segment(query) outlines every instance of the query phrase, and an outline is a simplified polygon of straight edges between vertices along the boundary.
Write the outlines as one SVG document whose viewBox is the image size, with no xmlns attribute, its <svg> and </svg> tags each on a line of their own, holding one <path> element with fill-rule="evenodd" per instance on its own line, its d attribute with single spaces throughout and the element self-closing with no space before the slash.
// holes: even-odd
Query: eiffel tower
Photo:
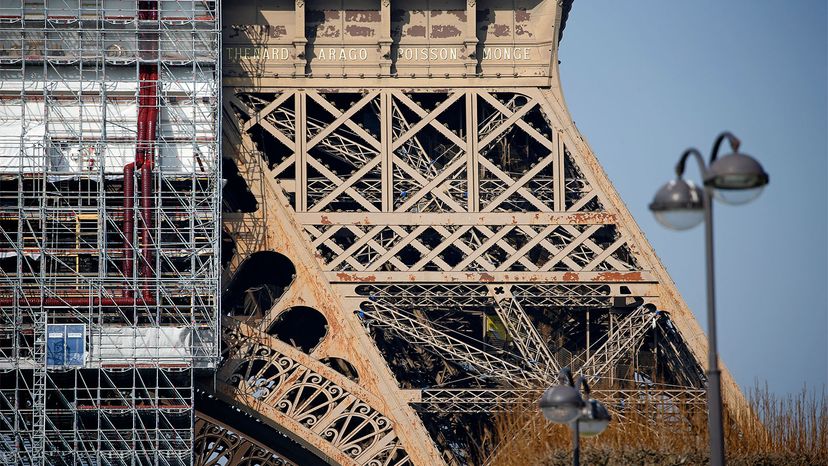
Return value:
<svg viewBox="0 0 828 466">
<path fill-rule="evenodd" d="M 201 382 L 195 433 L 196 464 L 458 465 L 483 463 L 479 445 L 491 441 L 493 417 L 551 383 L 561 367 L 569 367 L 595 384 L 594 394 L 622 421 L 635 401 L 650 400 L 648 415 L 676 424 L 693 413 L 705 413 L 705 335 L 568 114 L 559 82 L 557 52 L 572 1 L 535 0 L 285 1 L 226 3 L 223 17 L 223 108 L 224 196 L 222 361 L 216 375 Z M 741 407 L 744 398 L 727 370 L 723 373 L 725 404 Z"/>
</svg>

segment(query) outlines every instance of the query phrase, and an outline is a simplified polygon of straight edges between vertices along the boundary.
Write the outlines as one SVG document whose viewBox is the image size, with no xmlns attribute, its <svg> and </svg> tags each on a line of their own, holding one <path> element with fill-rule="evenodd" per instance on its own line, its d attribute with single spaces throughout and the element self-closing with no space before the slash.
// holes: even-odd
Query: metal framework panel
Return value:
<svg viewBox="0 0 828 466">
<path fill-rule="evenodd" d="M 192 464 L 194 377 L 200 370 L 214 370 L 218 362 L 221 205 L 220 113 L 220 1 L 138 0 L 4 0 L 0 2 L 0 258 L 0 463 L 26 465 L 63 464 Z"/>
<path fill-rule="evenodd" d="M 569 116 L 557 80 L 557 44 L 571 3 L 544 0 L 503 2 L 344 2 L 320 1 L 247 4 L 225 17 L 224 164 L 233 167 L 236 201 L 225 203 L 224 225 L 233 253 L 225 260 L 225 364 L 219 372 L 214 396 L 298 441 L 319 458 L 342 464 L 479 464 L 480 444 L 491 444 L 493 413 L 533 399 L 565 365 L 588 377 L 620 420 L 633 409 L 645 409 L 654 422 L 685 423 L 688 416 L 703 412 L 705 342 L 701 330 Z M 726 401 L 734 406 L 745 403 L 734 381 L 725 373 Z M 363 433 L 354 444 L 354 406 L 362 406 Z"/>
</svg>

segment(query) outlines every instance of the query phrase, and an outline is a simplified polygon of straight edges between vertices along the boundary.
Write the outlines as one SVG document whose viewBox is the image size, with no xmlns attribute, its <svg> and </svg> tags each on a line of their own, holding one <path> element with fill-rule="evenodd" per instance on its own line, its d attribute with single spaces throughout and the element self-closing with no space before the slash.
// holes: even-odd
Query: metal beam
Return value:
<svg viewBox="0 0 828 466">
<path fill-rule="evenodd" d="M 409 340 L 425 346 L 428 350 L 471 371 L 476 372 L 481 378 L 500 381 L 507 384 L 528 385 L 545 381 L 543 377 L 529 368 L 524 368 L 503 358 L 509 354 L 495 347 L 477 348 L 448 333 L 447 329 L 442 329 L 433 323 L 379 303 L 372 303 L 362 306 L 365 317 L 361 318 L 367 330 L 373 327 L 386 328 Z"/>
<path fill-rule="evenodd" d="M 607 376 L 608 371 L 612 369 L 622 358 L 631 356 L 641 343 L 647 331 L 655 327 L 660 314 L 651 304 L 645 304 L 638 307 L 616 325 L 601 346 L 591 354 L 577 371 L 592 383 L 596 383 Z"/>
<path fill-rule="evenodd" d="M 466 413 L 509 412 L 514 411 L 517 406 L 536 404 L 544 389 L 450 389 L 430 388 L 421 390 L 407 390 L 406 395 L 410 403 L 422 410 L 430 412 L 440 411 Z M 642 386 L 637 388 L 625 389 L 594 389 L 591 393 L 592 397 L 602 402 L 615 413 L 623 413 L 625 408 L 633 409 L 637 403 L 644 414 L 651 410 L 676 414 L 681 411 L 697 410 L 703 412 L 706 406 L 706 390 L 702 388 L 684 387 L 652 387 Z"/>
<path fill-rule="evenodd" d="M 505 325 L 513 342 L 521 353 L 531 364 L 535 364 L 538 371 L 542 373 L 546 380 L 554 380 L 554 376 L 560 371 L 560 366 L 551 353 L 547 344 L 542 338 L 517 299 L 512 296 L 510 287 L 503 285 L 489 285 L 489 293 L 494 299 L 497 314 Z"/>
<path fill-rule="evenodd" d="M 479 271 L 457 272 L 416 271 L 406 272 L 392 272 L 380 271 L 370 272 L 348 271 L 330 271 L 324 273 L 325 277 L 333 283 L 366 283 L 385 282 L 408 283 L 414 282 L 435 283 L 550 283 L 558 282 L 565 283 L 632 283 L 655 282 L 654 276 L 648 272 L 517 272 Z"/>
</svg>

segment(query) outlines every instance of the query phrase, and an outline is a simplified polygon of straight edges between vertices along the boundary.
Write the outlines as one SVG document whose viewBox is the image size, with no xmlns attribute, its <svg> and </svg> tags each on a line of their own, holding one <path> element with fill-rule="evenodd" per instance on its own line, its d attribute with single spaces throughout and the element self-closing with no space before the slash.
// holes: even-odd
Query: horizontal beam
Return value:
<svg viewBox="0 0 828 466">
<path fill-rule="evenodd" d="M 649 271 L 616 272 L 612 271 L 592 272 L 443 272 L 436 271 L 418 272 L 390 272 L 380 271 L 368 272 L 346 271 L 338 272 L 333 271 L 324 273 L 326 279 L 333 283 L 381 283 L 385 282 L 402 283 L 539 283 L 633 283 L 656 282 L 656 277 Z"/>
<path fill-rule="evenodd" d="M 543 389 L 425 389 L 423 390 L 403 390 L 405 399 L 410 403 L 429 410 L 455 412 L 494 412 L 513 411 L 516 405 L 536 404 L 543 392 Z M 590 396 L 600 401 L 614 412 L 633 403 L 642 403 L 651 408 L 655 406 L 690 407 L 702 409 L 706 406 L 706 388 L 652 388 L 642 387 L 630 389 L 597 389 L 591 391 Z"/>
<path fill-rule="evenodd" d="M 383 213 L 349 212 L 330 212 L 316 213 L 296 213 L 295 216 L 300 224 L 321 225 L 473 225 L 488 225 L 492 226 L 515 225 L 601 225 L 618 223 L 615 214 L 604 212 L 555 213 L 541 212 L 529 213 L 525 212 L 467 213 L 460 212 L 454 213 L 427 213 L 397 212 Z"/>
<path fill-rule="evenodd" d="M 254 72 L 247 76 L 244 71 L 228 69 L 225 65 L 221 82 L 225 88 L 248 88 L 254 80 L 259 91 L 293 89 L 341 88 L 345 89 L 379 87 L 419 89 L 435 88 L 441 90 L 452 88 L 478 88 L 487 89 L 496 86 L 506 88 L 528 88 L 549 87 L 549 76 L 524 77 L 498 76 L 494 73 L 478 75 L 473 77 L 460 75 L 441 76 L 429 78 L 424 74 L 413 77 L 401 77 L 383 76 L 379 78 L 367 76 L 360 78 L 355 76 L 341 77 L 334 76 L 321 78 L 293 76 L 287 73 L 281 75 L 277 73 Z"/>
</svg>

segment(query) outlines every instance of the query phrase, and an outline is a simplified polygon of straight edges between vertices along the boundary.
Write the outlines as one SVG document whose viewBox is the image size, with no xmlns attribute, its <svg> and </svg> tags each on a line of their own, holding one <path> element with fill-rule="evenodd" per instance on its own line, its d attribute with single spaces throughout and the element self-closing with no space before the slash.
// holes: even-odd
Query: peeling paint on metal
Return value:
<svg viewBox="0 0 828 466">
<path fill-rule="evenodd" d="M 283 36 L 287 35 L 287 30 L 285 26 L 281 25 L 276 25 L 271 27 L 270 32 L 270 37 L 273 38 L 279 38 Z"/>
<path fill-rule="evenodd" d="M 515 25 L 515 35 L 518 36 L 522 36 L 533 37 L 533 33 L 528 29 L 524 29 L 523 25 L 519 24 Z"/>
<path fill-rule="evenodd" d="M 432 25 L 431 38 L 443 38 L 460 37 L 462 33 L 458 27 L 451 25 Z"/>
<path fill-rule="evenodd" d="M 531 13 L 525 9 L 517 9 L 515 12 L 515 21 L 518 22 L 527 22 L 529 21 L 531 17 Z"/>
<path fill-rule="evenodd" d="M 429 12 L 432 18 L 439 18 L 431 22 L 447 24 L 428 24 L 423 10 L 415 11 L 393 10 L 392 17 L 397 41 L 400 32 L 405 28 L 407 36 L 425 38 L 427 34 L 427 27 L 431 26 L 432 37 L 453 37 L 462 36 L 461 30 L 464 26 L 454 18 L 446 15 L 454 15 L 465 23 L 466 19 L 466 12 L 461 10 L 438 10 Z M 347 339 L 354 336 L 347 327 L 339 324 L 343 322 L 350 322 L 358 319 L 350 313 L 354 308 L 345 303 L 340 309 L 337 297 L 321 290 L 328 290 L 327 280 L 323 278 L 308 278 L 317 274 L 317 264 L 306 264 L 298 273 L 303 279 L 302 286 L 310 287 L 313 298 L 323 305 L 325 314 L 331 324 L 331 335 L 343 335 L 340 342 L 345 348 L 340 355 L 348 354 Z M 428 282 L 442 281 L 447 282 L 493 282 L 496 276 L 498 280 L 508 282 L 512 280 L 531 282 L 577 282 L 581 281 L 579 272 L 543 273 L 518 272 L 513 274 L 489 273 L 475 271 L 467 273 L 422 273 L 411 271 L 407 276 L 408 281 L 415 282 L 419 279 Z M 495 2 L 498 11 L 496 16 L 492 10 L 478 10 L 477 14 L 479 30 L 485 35 L 508 38 L 510 34 L 510 27 L 514 27 L 514 37 L 519 37 L 524 40 L 528 37 L 533 37 L 530 11 L 523 9 L 515 9 L 513 24 L 508 17 L 501 18 L 502 5 Z M 554 224 L 558 220 L 571 224 L 581 225 L 612 224 L 618 222 L 615 215 L 605 212 L 585 212 L 581 213 L 536 213 L 531 224 L 542 225 Z M 337 11 L 324 11 L 308 11 L 308 23 L 316 30 L 330 34 L 321 37 L 339 37 L 343 31 L 339 21 L 341 13 Z M 339 296 L 342 289 L 355 289 L 357 283 L 397 280 L 406 275 L 398 274 L 383 275 L 384 272 L 377 272 L 380 276 L 366 274 L 344 272 L 335 274 L 340 283 L 333 285 Z M 614 282 L 613 288 L 617 288 L 619 283 L 639 281 L 638 287 L 651 286 L 642 280 L 643 272 L 615 272 L 585 273 L 584 282 L 595 281 Z M 351 22 L 343 29 L 346 34 L 359 36 L 351 32 L 351 28 L 364 28 L 366 24 L 374 20 L 359 15 L 365 13 L 371 17 L 375 14 L 381 16 L 377 11 L 355 11 L 345 11 L 345 20 Z M 266 237 L 291 250 L 298 247 L 296 238 L 285 235 L 273 238 L 274 233 L 267 232 Z M 587 151 L 579 161 L 585 160 L 586 167 L 599 174 L 603 173 L 592 155 L 587 149 L 581 149 Z M 322 225 L 344 224 L 335 214 L 330 214 L 334 221 L 327 214 L 316 217 Z M 565 110 L 561 110 L 550 100 L 547 104 L 562 115 L 564 120 L 556 126 L 570 128 Z M 352 224 L 359 225 L 383 224 L 380 220 L 371 221 L 370 213 Z M 293 229 L 291 221 L 272 223 L 265 228 L 282 229 Z M 362 365 L 357 361 L 357 365 L 366 382 L 379 380 L 372 371 L 362 374 Z M 631 253 L 638 253 L 633 240 L 643 241 L 635 231 L 633 226 L 633 235 L 629 240 Z M 451 24 L 459 26 L 457 35 L 442 35 L 449 32 L 438 28 L 455 27 Z M 429 88 L 419 92 L 444 93 L 453 89 Z M 464 223 L 465 219 L 450 218 L 445 224 Z M 291 212 L 292 205 L 284 200 L 281 205 L 287 212 Z M 319 15 L 318 22 L 309 21 L 314 13 Z M 575 136 L 582 144 L 586 144 L 574 128 Z M 513 214 L 511 220 L 512 225 L 520 224 Z M 641 254 L 649 252 L 645 242 L 642 242 L 644 250 Z M 537 29 L 536 35 L 544 36 L 544 32 Z M 506 43 L 507 38 L 491 42 Z M 502 216 L 503 221 L 508 222 L 509 216 Z M 339 297 L 350 303 L 353 299 Z M 600 175 L 598 185 L 602 187 L 602 179 Z M 470 212 L 464 212 L 469 218 L 473 218 Z M 349 286 L 341 282 L 356 282 Z M 573 157 L 578 157 L 577 151 L 573 150 Z M 413 43 L 420 44 L 424 41 L 414 40 Z M 625 214 L 619 214 L 620 219 L 625 219 Z M 425 462 L 419 462 L 416 464 L 436 464 Z M 612 192 L 610 188 L 608 195 L 612 199 Z M 508 225 L 504 228 L 517 230 Z M 261 236 L 256 236 L 256 240 L 261 241 Z M 494 20 L 504 24 L 493 24 Z M 529 216 L 520 218 L 524 222 Z M 286 31 L 278 33 L 285 35 L 287 30 L 281 26 Z M 466 3 L 457 2 L 454 6 Z M 485 217 L 480 216 L 481 224 Z M 298 35 L 305 31 L 297 31 Z M 658 259 L 652 259 L 656 264 Z M 282 86 L 277 82 L 276 87 Z M 535 22 L 539 19 L 536 15 Z M 671 290 L 667 287 L 668 294 Z M 361 359 L 357 354 L 356 359 Z"/>
<path fill-rule="evenodd" d="M 606 224 L 615 223 L 615 217 L 613 214 L 606 212 L 580 212 L 572 215 L 573 223 L 576 224 Z"/>
<path fill-rule="evenodd" d="M 376 275 L 372 275 L 368 276 L 360 277 L 356 274 L 352 274 L 341 272 L 336 275 L 338 280 L 345 282 L 376 282 L 377 280 Z"/>
<path fill-rule="evenodd" d="M 447 14 L 453 15 L 457 17 L 459 21 L 466 22 L 467 20 L 467 15 L 465 10 L 447 10 Z"/>
<path fill-rule="evenodd" d="M 426 30 L 425 26 L 418 25 L 416 26 L 412 26 L 405 30 L 405 35 L 413 37 L 426 37 Z"/>
<path fill-rule="evenodd" d="M 370 37 L 374 36 L 375 29 L 371 27 L 362 26 L 350 25 L 345 28 L 345 32 L 352 37 Z"/>
<path fill-rule="evenodd" d="M 509 25 L 501 24 L 492 24 L 492 32 L 495 37 L 506 37 L 510 35 L 511 29 Z"/>
<path fill-rule="evenodd" d="M 361 23 L 372 22 L 381 22 L 381 12 L 374 10 L 355 10 L 351 11 L 345 11 L 345 22 L 357 22 Z"/>
<path fill-rule="evenodd" d="M 597 281 L 642 281 L 642 272 L 602 272 L 594 279 Z"/>
<path fill-rule="evenodd" d="M 340 32 L 336 26 L 329 25 L 329 26 L 320 25 L 317 34 L 319 37 L 332 38 L 336 38 L 340 37 Z"/>
</svg>

